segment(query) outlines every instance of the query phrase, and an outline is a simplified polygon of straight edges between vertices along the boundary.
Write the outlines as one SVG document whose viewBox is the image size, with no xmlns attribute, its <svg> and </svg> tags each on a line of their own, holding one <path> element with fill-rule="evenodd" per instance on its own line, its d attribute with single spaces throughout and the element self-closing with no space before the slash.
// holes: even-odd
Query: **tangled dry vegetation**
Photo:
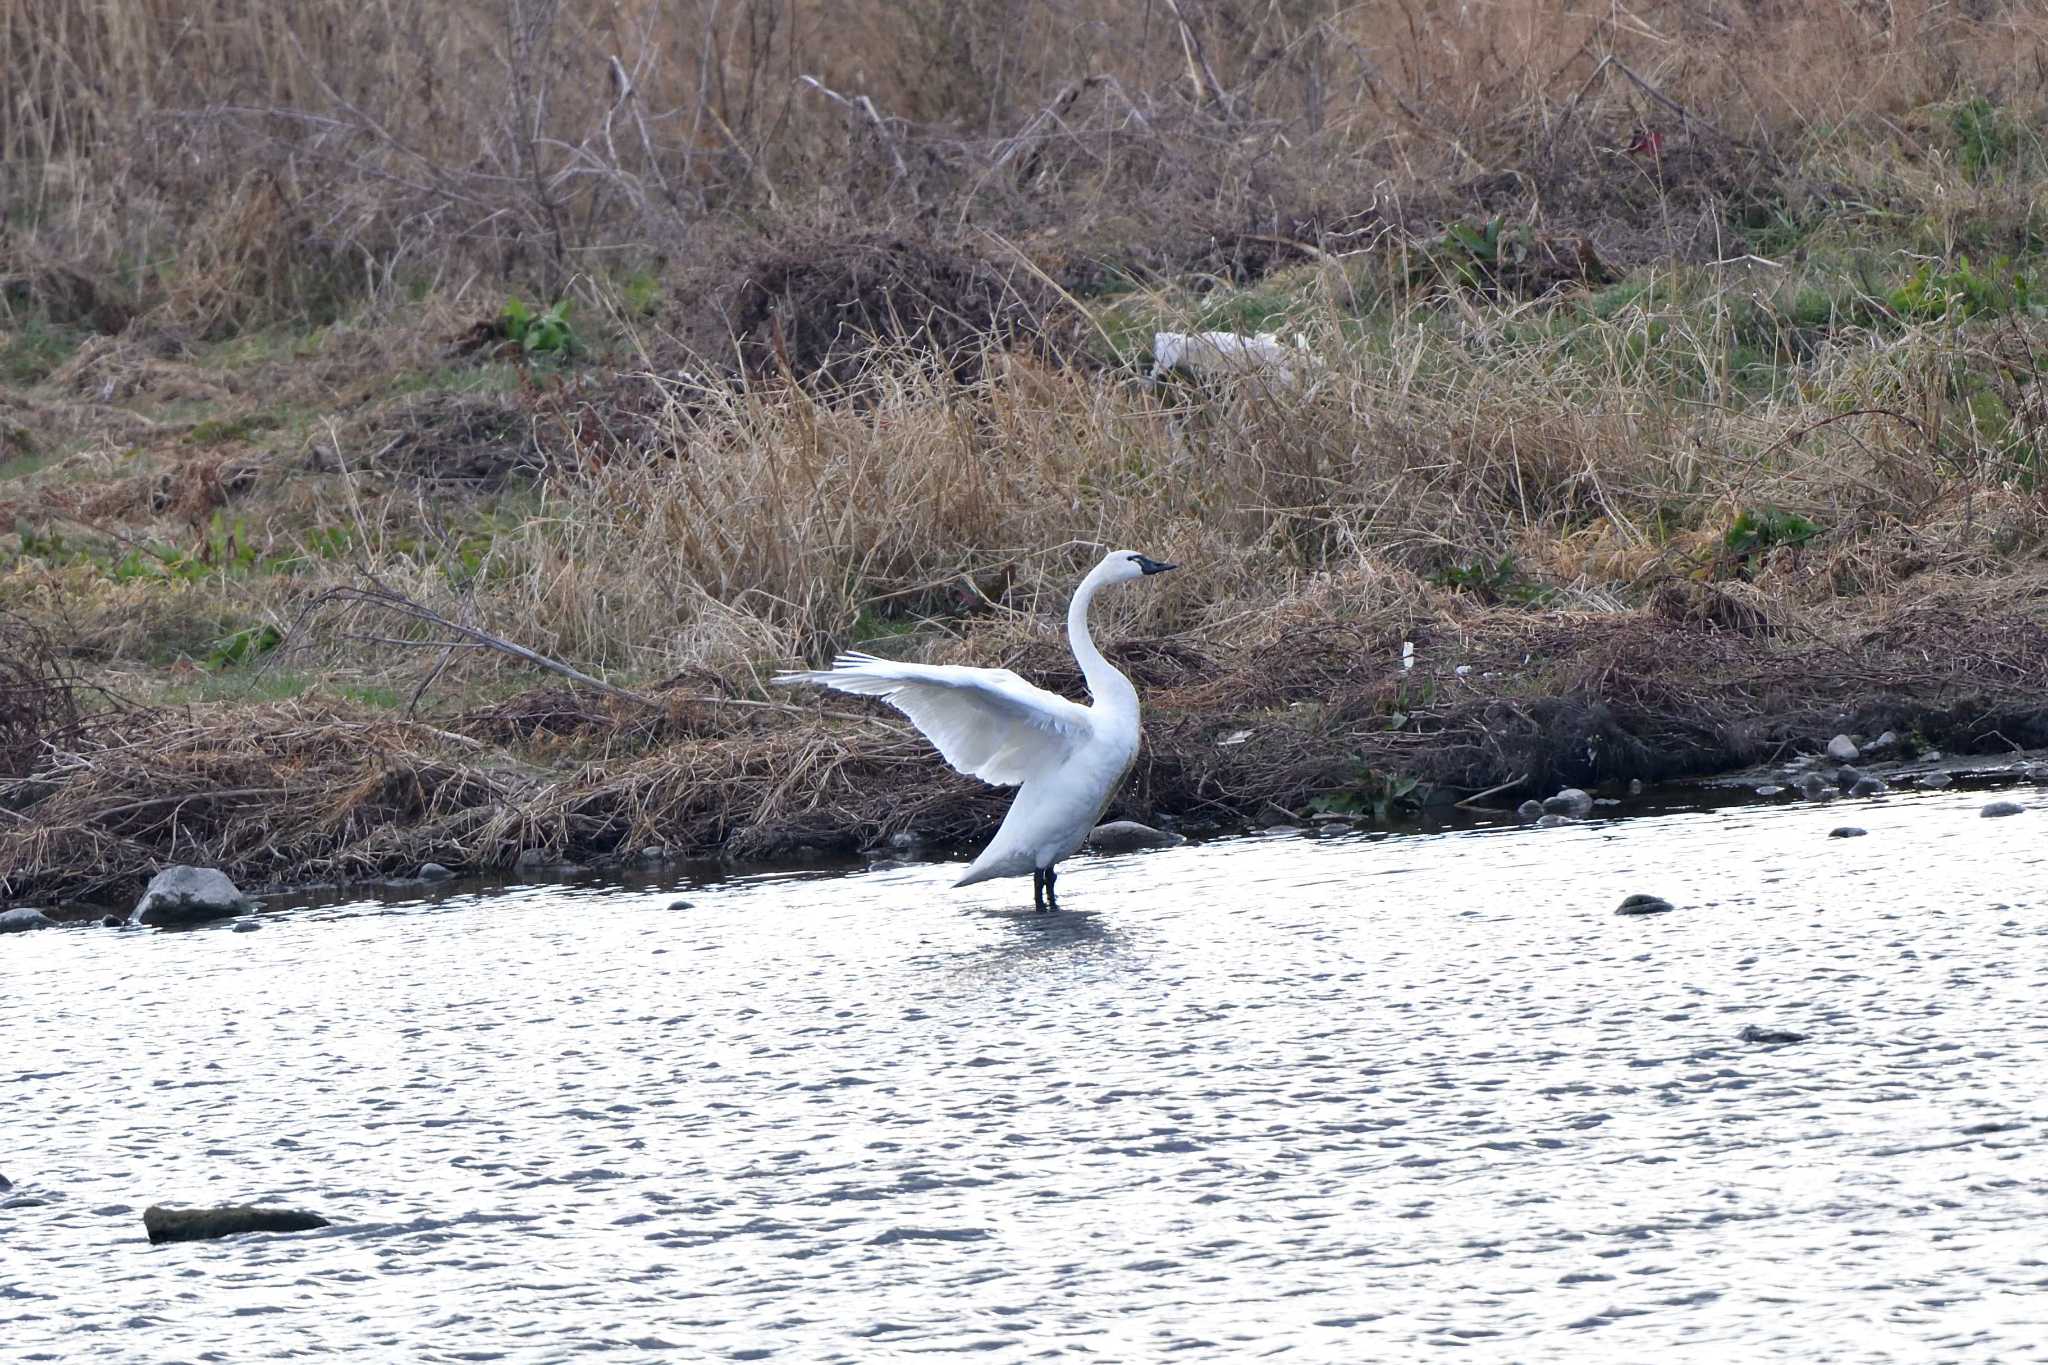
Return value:
<svg viewBox="0 0 2048 1365">
<path fill-rule="evenodd" d="M 253 885 L 664 851 L 757 857 L 980 837 L 1007 799 L 951 773 L 891 715 L 767 694 L 766 673 L 856 643 L 904 658 L 1002 664 L 1076 694 L 1058 623 L 1070 584 L 1106 544 L 1171 556 L 1182 571 L 1102 603 L 1097 625 L 1147 698 L 1148 744 L 1121 813 L 1224 822 L 1329 813 L 1386 820 L 1428 795 L 1691 774 L 1770 757 L 1861 726 L 1968 750 L 2047 742 L 2048 588 L 2041 15 L 2016 5 L 1511 4 L 1473 13 L 1405 4 L 875 4 L 859 43 L 808 0 L 587 8 L 519 0 L 315 6 L 331 23 L 287 25 L 267 7 L 0 3 L 0 51 L 22 92 L 0 115 L 0 281 L 0 733 L 0 898 L 115 894 L 170 860 L 212 863 Z M 1142 383 L 1152 327 L 1298 332 L 1322 360 L 1302 387 Z M 508 296 L 574 303 L 575 344 L 534 355 L 498 311 Z M 545 681 L 511 641 L 612 686 Z M 169 24 L 192 61 L 155 60 Z"/>
</svg>

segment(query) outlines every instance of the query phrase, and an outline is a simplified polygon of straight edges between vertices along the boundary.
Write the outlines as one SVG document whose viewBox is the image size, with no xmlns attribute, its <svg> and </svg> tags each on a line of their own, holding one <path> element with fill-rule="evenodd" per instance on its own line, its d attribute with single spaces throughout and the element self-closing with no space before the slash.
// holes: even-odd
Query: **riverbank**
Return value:
<svg viewBox="0 0 2048 1365">
<path fill-rule="evenodd" d="M 1597 38 L 1509 110 L 1435 109 L 1430 139 L 1364 92 L 1311 138 L 1273 86 L 1189 102 L 1180 40 L 1159 48 L 1156 85 L 1083 81 L 1049 124 L 1039 103 L 976 105 L 1043 133 L 964 138 L 939 119 L 820 124 L 730 181 L 679 238 L 660 197 L 711 167 L 650 137 L 583 217 L 556 213 L 553 247 L 484 252 L 464 233 L 357 242 L 383 273 L 339 270 L 305 184 L 280 174 L 209 218 L 213 179 L 166 183 L 125 217 L 94 211 L 96 188 L 128 194 L 113 141 L 7 162 L 44 197 L 0 246 L 0 899 L 127 894 L 165 862 L 217 864 L 248 887 L 667 853 L 755 858 L 985 836 L 1009 798 L 952 774 L 886 709 L 769 689 L 769 675 L 852 646 L 924 661 L 1007 666 L 1072 695 L 1080 683 L 1058 633 L 1067 592 L 1104 546 L 1136 547 L 1184 566 L 1162 582 L 1104 599 L 1096 627 L 1146 699 L 1147 749 L 1113 813 L 1153 821 L 1396 820 L 1416 803 L 1495 789 L 1492 800 L 1727 769 L 1885 730 L 1957 753 L 2042 745 L 2048 655 L 2047 209 L 2037 15 L 2017 9 L 1836 33 L 1838 6 L 1696 27 L 1692 8 L 1669 6 L 1698 61 L 1667 70 L 1646 31 L 1586 12 Z M 1292 337 L 1311 357 L 1289 376 L 1151 384 L 1156 330 Z M 1822 111 L 1768 77 L 1784 54 L 1819 34 L 1858 103 Z M 1413 54 L 1444 80 L 1493 72 L 1499 34 L 1450 22 Z M 517 178 L 408 180 L 479 210 Z M 276 153 L 280 127 L 234 144 L 227 121 L 191 157 Z M 362 203 L 397 189 L 366 163 Z M 169 259 L 137 271 L 132 253 L 161 240 Z M 85 229 L 144 224 L 136 244 Z M 1316 187 L 1374 185 L 1353 203 Z M 546 220 L 530 203 L 489 222 Z"/>
</svg>

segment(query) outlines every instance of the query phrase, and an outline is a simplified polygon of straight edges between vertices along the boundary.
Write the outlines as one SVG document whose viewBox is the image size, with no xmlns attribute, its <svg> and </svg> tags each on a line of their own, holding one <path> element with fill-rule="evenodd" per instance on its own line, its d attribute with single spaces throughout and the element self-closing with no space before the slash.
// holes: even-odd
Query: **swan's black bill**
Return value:
<svg viewBox="0 0 2048 1365">
<path fill-rule="evenodd" d="M 1175 569 L 1177 565 L 1153 560 L 1141 554 L 1132 556 L 1145 575 L 1155 574 Z"/>
</svg>

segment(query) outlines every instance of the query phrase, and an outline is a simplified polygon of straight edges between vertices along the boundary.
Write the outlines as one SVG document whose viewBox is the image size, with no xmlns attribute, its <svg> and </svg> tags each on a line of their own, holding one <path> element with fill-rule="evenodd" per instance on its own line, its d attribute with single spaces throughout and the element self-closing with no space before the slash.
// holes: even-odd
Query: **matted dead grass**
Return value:
<svg viewBox="0 0 2048 1365">
<path fill-rule="evenodd" d="M 1320 797 L 1372 804 L 1404 777 L 1463 792 L 1502 787 L 1502 800 L 1577 785 L 1699 774 L 1816 749 L 1837 731 L 1892 729 L 1957 753 L 2048 744 L 2048 576 L 1995 584 L 1960 579 L 1811 630 L 1768 631 L 1663 611 L 1530 613 L 1428 592 L 1357 612 L 1356 583 L 1326 582 L 1274 613 L 1265 632 L 1237 641 L 1122 639 L 1108 652 L 1144 689 L 1147 733 L 1134 781 L 1118 796 L 1114 814 L 1227 822 L 1302 815 Z M 436 725 L 317 703 L 142 709 L 59 727 L 40 738 L 27 765 L 0 786 L 0 898 L 123 896 L 172 861 L 219 866 L 246 886 L 276 886 L 410 874 L 425 860 L 473 870 L 511 868 L 523 853 L 584 862 L 630 857 L 643 850 L 770 860 L 806 850 L 851 853 L 905 832 L 930 845 L 973 843 L 991 832 L 1010 796 L 953 773 L 892 712 L 861 719 L 826 709 L 730 707 L 678 698 L 653 712 L 546 691 Z M 1051 643 L 998 629 L 960 652 L 1006 660 L 1060 690 L 1076 690 Z M 1417 645 L 1414 668 L 1400 667 L 1402 641 Z"/>
</svg>

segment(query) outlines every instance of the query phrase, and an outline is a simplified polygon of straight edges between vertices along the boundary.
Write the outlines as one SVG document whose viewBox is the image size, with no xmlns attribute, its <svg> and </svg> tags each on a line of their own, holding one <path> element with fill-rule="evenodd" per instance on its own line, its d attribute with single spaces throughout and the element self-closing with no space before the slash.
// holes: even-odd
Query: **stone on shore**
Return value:
<svg viewBox="0 0 2048 1365">
<path fill-rule="evenodd" d="M 1542 803 L 1533 799 L 1528 799 L 1520 803 L 1515 810 L 1519 818 L 1532 821 L 1538 819 L 1544 812 Z"/>
<path fill-rule="evenodd" d="M 230 879 L 217 869 L 175 865 L 163 869 L 151 880 L 131 914 L 129 923 L 149 925 L 170 925 L 196 923 L 235 916 L 255 909 L 254 902 L 242 894 Z"/>
<path fill-rule="evenodd" d="M 1593 798 L 1584 790 L 1577 788 L 1565 788 L 1542 802 L 1544 812 L 1582 818 L 1591 812 L 1594 807 Z"/>
<path fill-rule="evenodd" d="M 249 1232 L 298 1232 L 329 1226 L 328 1220 L 312 1212 L 273 1207 L 239 1206 L 187 1209 L 151 1205 L 144 1213 L 145 1228 L 152 1243 L 203 1240 L 237 1235 Z"/>
<path fill-rule="evenodd" d="M 1185 837 L 1173 832 L 1159 830 L 1135 821 L 1113 821 L 1096 826 L 1085 840 L 1087 846 L 1099 852 L 1116 853 L 1151 848 L 1170 847 L 1185 843 Z"/>
<path fill-rule="evenodd" d="M 1838 734 L 1831 739 L 1826 747 L 1826 753 L 1829 758 L 1838 763 L 1854 763 L 1860 755 L 1858 747 L 1851 737 L 1845 734 Z"/>
<path fill-rule="evenodd" d="M 53 926 L 53 922 L 39 910 L 25 907 L 0 912 L 0 933 L 21 932 Z"/>
</svg>

